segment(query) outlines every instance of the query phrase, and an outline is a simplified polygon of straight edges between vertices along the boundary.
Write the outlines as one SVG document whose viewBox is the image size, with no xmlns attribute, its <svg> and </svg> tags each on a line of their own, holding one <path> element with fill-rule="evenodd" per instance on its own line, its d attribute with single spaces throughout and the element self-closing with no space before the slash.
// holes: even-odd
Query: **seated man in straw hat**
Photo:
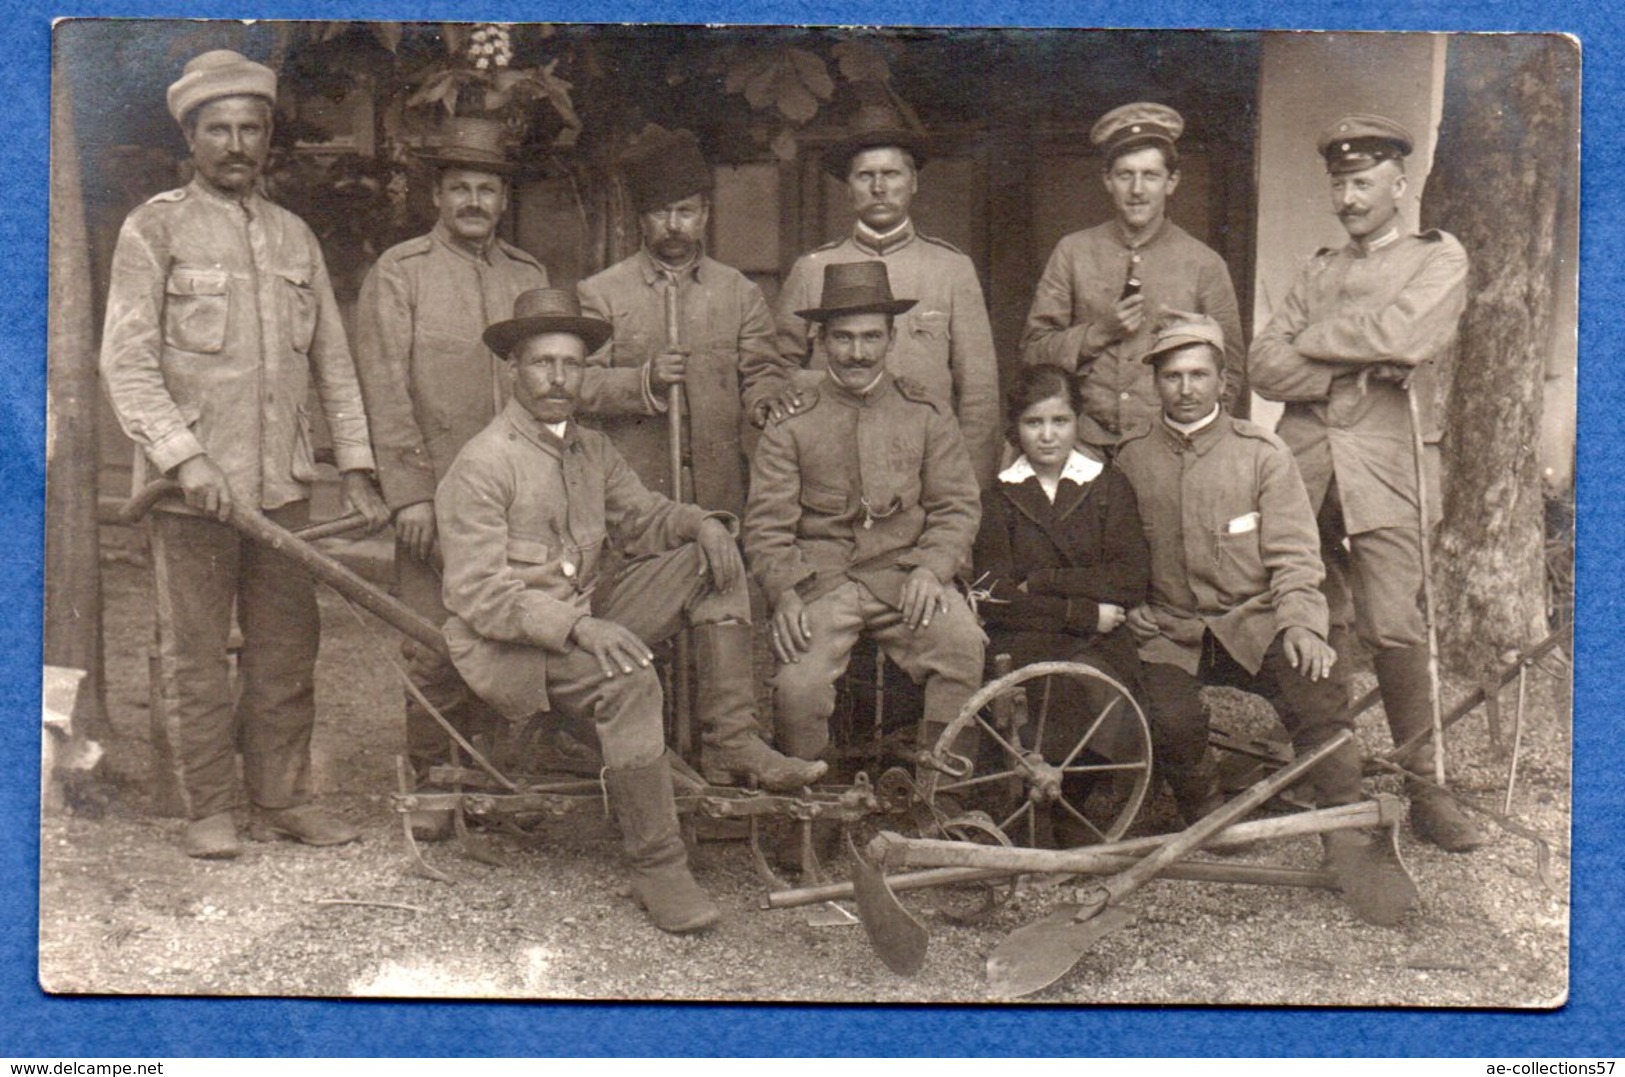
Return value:
<svg viewBox="0 0 1625 1077">
<path fill-rule="evenodd" d="M 827 376 L 803 390 L 803 408 L 766 428 L 754 459 L 744 542 L 751 570 L 773 609 L 771 643 L 780 664 L 774 680 L 778 740 L 789 752 L 812 759 L 826 749 L 837 684 L 860 633 L 867 629 L 899 667 L 925 686 L 922 740 L 928 747 L 980 684 L 985 638 L 952 578 L 967 560 L 980 518 L 979 490 L 955 418 L 945 403 L 909 379 L 892 376 L 885 367 L 896 341 L 895 317 L 913 307 L 915 301 L 893 299 L 885 262 L 871 261 L 826 265 L 820 306 L 796 314 L 818 328 Z"/>
<path fill-rule="evenodd" d="M 688 872 L 663 737 L 662 694 L 649 646 L 688 626 L 749 622 L 749 601 L 731 516 L 672 501 L 646 489 L 607 438 L 572 421 L 589 353 L 610 340 L 610 323 L 581 315 L 574 291 L 539 289 L 520 295 L 511 318 L 488 327 L 482 340 L 504 359 L 512 397 L 501 413 L 464 447 L 438 488 L 435 505 L 444 558 L 444 602 L 453 615 L 443 629 L 453 661 L 468 685 L 509 720 L 520 721 L 541 710 L 593 719 L 600 742 L 608 797 L 622 828 L 635 897 L 658 928 L 678 933 L 714 924 L 719 913 Z M 759 745 L 758 754 L 777 756 L 758 737 L 748 666 L 698 670 L 700 713 L 721 713 Z M 611 540 L 664 552 L 633 560 L 611 578 L 600 574 L 602 554 Z M 825 767 L 789 760 L 792 780 L 815 780 Z"/>
</svg>

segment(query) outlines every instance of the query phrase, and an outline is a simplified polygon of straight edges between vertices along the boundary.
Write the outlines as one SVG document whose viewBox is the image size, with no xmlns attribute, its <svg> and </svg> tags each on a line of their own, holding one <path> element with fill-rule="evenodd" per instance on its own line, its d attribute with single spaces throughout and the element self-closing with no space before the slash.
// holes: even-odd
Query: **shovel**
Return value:
<svg viewBox="0 0 1625 1077">
<path fill-rule="evenodd" d="M 990 956 L 986 965 L 989 981 L 996 998 L 1013 998 L 1028 995 L 1049 986 L 1068 973 L 1098 940 L 1134 922 L 1133 914 L 1118 904 L 1168 866 L 1211 841 L 1217 834 L 1302 777 L 1307 772 L 1352 741 L 1353 732 L 1345 729 L 1310 753 L 1219 808 L 1134 865 L 1090 888 L 1084 901 L 1063 904 L 1047 916 L 1012 933 Z"/>
</svg>

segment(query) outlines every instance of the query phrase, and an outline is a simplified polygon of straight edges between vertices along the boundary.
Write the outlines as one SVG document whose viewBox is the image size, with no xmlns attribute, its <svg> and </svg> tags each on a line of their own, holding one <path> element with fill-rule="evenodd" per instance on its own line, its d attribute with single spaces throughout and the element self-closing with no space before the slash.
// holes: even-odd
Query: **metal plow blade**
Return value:
<svg viewBox="0 0 1625 1077">
<path fill-rule="evenodd" d="M 859 851 L 848 832 L 846 839 L 852 866 L 852 876 L 859 916 L 874 950 L 888 968 L 899 975 L 912 976 L 922 970 L 929 940 L 927 929 L 901 905 L 881 870 L 870 863 Z"/>
</svg>

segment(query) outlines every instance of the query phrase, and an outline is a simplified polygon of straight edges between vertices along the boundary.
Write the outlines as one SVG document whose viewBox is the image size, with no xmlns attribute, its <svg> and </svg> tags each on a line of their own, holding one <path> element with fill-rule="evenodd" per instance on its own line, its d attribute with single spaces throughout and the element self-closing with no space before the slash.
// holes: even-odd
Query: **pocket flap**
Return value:
<svg viewBox="0 0 1625 1077">
<path fill-rule="evenodd" d="M 229 271 L 222 269 L 209 269 L 178 267 L 171 270 L 166 287 L 167 294 L 180 296 L 195 295 L 226 295 L 230 276 Z"/>
<path fill-rule="evenodd" d="M 830 515 L 838 515 L 847 509 L 847 496 L 844 490 L 831 487 L 815 485 L 804 481 L 801 488 L 800 503 L 804 506 L 818 512 Z"/>
<path fill-rule="evenodd" d="M 307 289 L 311 287 L 311 274 L 307 269 L 297 268 L 281 268 L 274 270 L 276 276 L 297 287 Z"/>
<path fill-rule="evenodd" d="M 548 544 L 535 540 L 508 538 L 506 554 L 509 560 L 529 564 L 545 564 L 551 560 L 553 552 Z"/>
</svg>

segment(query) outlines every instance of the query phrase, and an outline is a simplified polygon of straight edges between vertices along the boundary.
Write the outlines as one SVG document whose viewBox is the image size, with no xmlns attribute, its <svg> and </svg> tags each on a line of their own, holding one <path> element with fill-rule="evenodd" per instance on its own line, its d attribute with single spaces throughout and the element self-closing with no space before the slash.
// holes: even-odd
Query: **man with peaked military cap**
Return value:
<svg viewBox="0 0 1625 1077">
<path fill-rule="evenodd" d="M 418 156 L 435 170 L 433 201 L 439 217 L 429 233 L 387 249 L 366 276 L 357 305 L 355 355 L 383 492 L 396 528 L 395 581 L 400 600 L 437 625 L 444 621 L 433 503 L 436 485 L 466 441 L 490 422 L 505 402 L 507 389 L 501 361 L 479 339 L 489 321 L 509 312 L 520 293 L 548 285 L 546 268 L 530 254 L 496 236 L 508 203 L 510 178 L 515 170 L 506 150 L 504 124 L 485 118 L 452 118 Z M 409 639 L 402 645 L 414 685 L 437 711 L 464 734 L 471 736 L 493 723 L 494 715 L 469 693 L 451 664 Z M 406 702 L 407 750 L 419 774 L 448 758 L 449 736 L 409 693 Z M 425 840 L 450 836 L 450 812 L 412 814 L 413 833 Z"/>
<path fill-rule="evenodd" d="M 821 301 L 796 315 L 814 325 L 826 367 L 824 379 L 803 389 L 802 408 L 765 429 L 754 460 L 744 543 L 750 569 L 772 607 L 771 644 L 779 665 L 774 681 L 777 736 L 781 745 L 797 757 L 815 758 L 829 745 L 828 721 L 836 703 L 836 686 L 861 631 L 868 630 L 889 657 L 924 689 L 923 746 L 929 746 L 980 684 L 985 637 L 952 580 L 969 555 L 980 517 L 979 491 L 956 422 L 943 401 L 910 378 L 888 370 L 899 333 L 896 323 L 917 301 L 893 298 L 885 261 L 825 265 Z"/>
<path fill-rule="evenodd" d="M 1272 432 L 1226 414 L 1222 404 L 1223 330 L 1206 316 L 1175 314 L 1155 331 L 1142 360 L 1152 372 L 1161 410 L 1156 421 L 1122 440 L 1115 459 L 1134 487 L 1151 554 L 1150 602 L 1129 612 L 1128 625 L 1138 640 L 1157 767 L 1188 826 L 1220 804 L 1217 776 L 1208 745 L 1208 719 L 1198 694 L 1203 685 L 1222 685 L 1260 694 L 1276 709 L 1299 754 L 1309 753 L 1351 725 L 1344 676 L 1330 645 L 1314 514 L 1289 450 Z M 1358 748 L 1349 742 L 1313 770 L 1304 781 L 1321 807 L 1352 803 L 1360 798 L 1361 764 Z M 1346 888 L 1374 885 L 1371 836 L 1345 831 L 1322 835 L 1328 862 Z M 1397 919 L 1408 902 L 1397 894 L 1373 894 L 1379 923 Z"/>
<path fill-rule="evenodd" d="M 315 719 L 314 680 L 320 625 L 312 579 L 292 562 L 242 537 L 224 521 L 243 504 L 287 528 L 308 522 L 310 487 L 317 477 L 306 405 L 313 379 L 330 432 L 345 499 L 377 528 L 387 522 L 387 510 L 371 482 L 372 456 L 355 372 L 319 245 L 303 221 L 259 195 L 258 183 L 269 150 L 277 83 L 273 71 L 228 49 L 195 56 L 168 92 L 168 108 L 185 133 L 195 173 L 188 186 L 157 195 L 127 217 L 114 254 L 100 365 L 119 424 L 137 445 L 133 479 L 138 489 L 159 474 L 174 478 L 185 491 L 185 506 L 162 504 L 151 518 L 150 543 L 155 578 L 157 689 L 187 823 L 182 844 L 188 856 L 234 858 L 241 851 L 235 817 L 238 753 L 256 835 L 282 834 L 315 846 L 356 839 L 356 828 L 310 803 L 310 741 Z M 226 649 L 234 610 L 243 638 L 235 703 Z"/>
<path fill-rule="evenodd" d="M 663 736 L 661 688 L 649 647 L 683 628 L 750 623 L 749 602 L 733 516 L 673 501 L 647 489 L 605 435 L 577 425 L 574 416 L 590 353 L 611 339 L 610 323 L 582 314 L 574 290 L 540 289 L 520 295 L 511 318 L 489 326 L 482 338 L 493 353 L 504 357 L 512 398 L 493 422 L 466 444 L 437 489 L 436 512 L 445 565 L 446 640 L 456 667 L 472 688 L 511 722 L 548 710 L 571 718 L 591 718 L 598 732 L 609 799 L 621 823 L 635 897 L 662 930 L 681 932 L 707 927 L 718 918 L 717 910 L 688 874 Z M 783 760 L 759 739 L 748 650 L 742 659 L 697 669 L 699 711 L 737 738 L 728 747 L 759 760 Z M 822 775 L 824 764 L 786 761 L 760 769 L 779 788 L 794 788 Z M 600 569 L 611 540 L 637 543 L 651 552 L 607 576 Z"/>
<path fill-rule="evenodd" d="M 797 311 L 815 305 L 824 269 L 830 265 L 879 259 L 885 263 L 894 287 L 918 300 L 913 309 L 897 321 L 899 330 L 888 365 L 893 374 L 912 380 L 950 408 L 957 421 L 979 483 L 992 484 L 1001 446 L 997 360 L 986 305 L 976 270 L 970 259 L 946 241 L 917 232 L 909 214 L 927 149 L 925 138 L 909 127 L 888 100 L 864 100 L 848 135 L 823 153 L 824 170 L 847 185 L 856 217 L 851 234 L 797 258 L 776 303 L 778 350 L 794 365 L 818 368 L 815 327 Z"/>
<path fill-rule="evenodd" d="M 636 253 L 577 285 L 584 311 L 611 322 L 616 330 L 611 345 L 592 356 L 583 388 L 581 413 L 608 435 L 649 488 L 677 498 L 670 470 L 666 408 L 670 385 L 684 385 L 687 414 L 684 435 L 696 503 L 735 514 L 743 513 L 748 449 L 754 444 L 755 429 L 747 418 L 766 411 L 789 377 L 774 345 L 772 317 L 760 289 L 740 272 L 707 256 L 705 246 L 714 178 L 694 135 L 686 130 L 669 131 L 650 124 L 622 158 L 622 172 L 640 224 L 642 246 Z M 674 287 L 680 339 L 668 341 L 667 302 Z"/>
<path fill-rule="evenodd" d="M 1415 142 L 1403 126 L 1386 117 L 1358 114 L 1340 118 L 1316 142 L 1331 178 L 1332 207 L 1350 238 L 1346 245 L 1316 253 L 1252 345 L 1249 366 L 1254 388 L 1263 396 L 1286 404 L 1277 432 L 1293 450 L 1318 516 L 1334 623 L 1345 631 L 1350 621 L 1371 653 L 1392 736 L 1398 743 L 1431 728 L 1427 628 L 1420 604 L 1423 580 L 1416 466 L 1407 393 L 1418 395 L 1430 484 L 1436 484 L 1440 366 L 1450 361 L 1459 318 L 1465 306 L 1469 259 L 1457 239 L 1436 229 L 1414 235 L 1402 229 L 1400 206 L 1408 187 L 1404 161 Z M 1410 819 L 1417 836 L 1450 851 L 1467 851 L 1483 843 L 1483 835 L 1446 794 L 1412 782 Z M 1414 751 L 1404 765 L 1419 775 L 1431 774 L 1435 748 L 1431 741 Z M 1433 510 L 1442 503 L 1437 490 L 1430 490 Z"/>
<path fill-rule="evenodd" d="M 1225 338 L 1225 401 L 1233 402 L 1240 387 L 1245 353 L 1235 293 L 1227 267 L 1219 255 L 1167 218 L 1167 204 L 1180 180 L 1177 145 L 1185 120 L 1170 106 L 1140 101 L 1108 111 L 1092 128 L 1090 138 L 1102 158 L 1103 183 L 1115 207 L 1113 220 L 1063 237 L 1054 248 L 1037 286 L 1020 344 L 1023 363 L 1050 363 L 1075 372 L 1082 383 L 1085 413 L 1079 420 L 1079 439 L 1103 453 L 1134 428 L 1145 426 L 1159 413 L 1159 403 L 1147 368 L 1142 362 L 1164 310 L 1203 313 L 1219 323 Z"/>
</svg>

